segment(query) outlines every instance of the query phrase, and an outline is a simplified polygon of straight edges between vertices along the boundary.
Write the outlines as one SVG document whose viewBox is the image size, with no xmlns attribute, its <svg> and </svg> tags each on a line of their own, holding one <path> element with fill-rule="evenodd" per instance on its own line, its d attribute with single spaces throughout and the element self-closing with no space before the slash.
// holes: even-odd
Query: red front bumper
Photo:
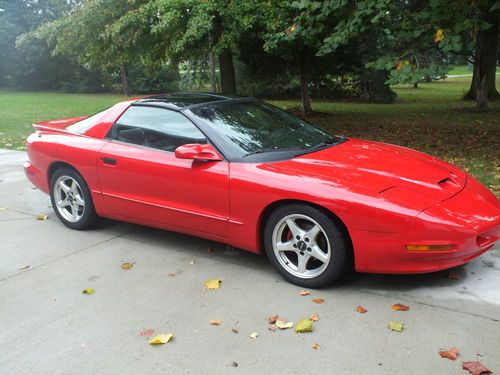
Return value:
<svg viewBox="0 0 500 375">
<path fill-rule="evenodd" d="M 450 268 L 464 264 L 479 256 L 493 247 L 495 243 L 500 237 L 500 203 L 487 189 L 471 178 L 462 191 L 454 196 L 439 203 L 422 212 L 415 217 L 412 225 L 403 233 L 385 233 L 361 231 L 357 230 L 351 231 L 351 235 L 355 252 L 355 266 L 357 271 L 379 273 L 426 273 Z M 453 249 L 444 251 L 406 251 L 406 244 L 434 244 L 453 244 Z"/>
</svg>

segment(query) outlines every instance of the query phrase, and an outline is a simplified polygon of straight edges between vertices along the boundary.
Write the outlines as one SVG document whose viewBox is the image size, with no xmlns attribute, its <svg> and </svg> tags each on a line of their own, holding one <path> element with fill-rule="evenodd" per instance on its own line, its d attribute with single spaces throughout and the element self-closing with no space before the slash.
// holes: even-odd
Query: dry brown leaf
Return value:
<svg viewBox="0 0 500 375">
<path fill-rule="evenodd" d="M 470 374 L 475 375 L 483 375 L 492 374 L 492 372 L 481 364 L 481 363 L 477 361 L 474 361 L 470 362 L 462 362 L 462 369 L 469 371 Z"/>
<path fill-rule="evenodd" d="M 40 221 L 43 221 L 48 219 L 48 215 L 44 213 L 41 213 L 37 215 L 36 219 Z"/>
<path fill-rule="evenodd" d="M 177 275 L 174 273 L 168 273 L 168 275 L 166 276 L 170 277 L 174 277 Z"/>
<path fill-rule="evenodd" d="M 145 329 L 138 333 L 140 334 L 138 335 L 149 338 L 154 332 L 154 329 Z"/>
<path fill-rule="evenodd" d="M 269 325 L 270 324 L 275 324 L 276 322 L 279 318 L 279 316 L 278 315 L 274 315 L 268 318 Z"/>
<path fill-rule="evenodd" d="M 122 262 L 121 268 L 125 270 L 129 270 L 135 265 L 132 263 L 128 262 L 124 262 L 123 264 Z"/>
<path fill-rule="evenodd" d="M 365 314 L 367 311 L 367 309 L 362 306 L 357 306 L 356 311 L 361 314 Z"/>
<path fill-rule="evenodd" d="M 234 367 L 238 367 L 238 363 L 233 361 L 230 365 L 230 366 Z"/>
<path fill-rule="evenodd" d="M 305 296 L 310 295 L 310 291 L 307 291 L 301 290 L 299 294 L 302 296 Z"/>
<path fill-rule="evenodd" d="M 320 344 L 316 343 L 315 343 L 312 345 L 312 349 L 317 350 L 321 349 L 320 348 Z"/>
<path fill-rule="evenodd" d="M 210 325 L 212 325 L 219 326 L 221 323 L 221 321 L 217 319 L 212 319 L 214 320 L 210 320 Z"/>
<path fill-rule="evenodd" d="M 318 304 L 322 304 L 324 301 L 324 299 L 320 298 L 316 298 L 318 299 L 313 299 L 313 302 Z"/>
<path fill-rule="evenodd" d="M 310 317 L 310 320 L 314 321 L 318 321 L 319 319 L 319 317 L 317 313 L 313 313 Z"/>
<path fill-rule="evenodd" d="M 401 304 L 397 303 L 399 304 L 394 304 L 391 306 L 392 310 L 397 311 L 408 311 L 410 309 L 409 306 L 408 306 Z"/>
<path fill-rule="evenodd" d="M 455 360 L 458 358 L 459 353 L 459 349 L 455 347 L 453 347 L 448 350 L 443 350 L 439 351 L 439 355 L 443 358 L 447 358 L 454 361 Z"/>
<path fill-rule="evenodd" d="M 251 333 L 249 336 L 251 339 L 256 339 L 258 337 L 258 333 L 256 332 Z"/>
</svg>

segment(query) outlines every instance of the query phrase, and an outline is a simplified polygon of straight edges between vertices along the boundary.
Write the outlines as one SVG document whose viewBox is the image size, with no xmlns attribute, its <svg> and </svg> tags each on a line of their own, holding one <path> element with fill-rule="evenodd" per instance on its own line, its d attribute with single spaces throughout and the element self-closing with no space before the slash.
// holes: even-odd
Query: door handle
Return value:
<svg viewBox="0 0 500 375">
<path fill-rule="evenodd" d="M 100 159 L 102 160 L 104 164 L 112 165 L 116 165 L 117 161 L 116 159 L 108 157 L 101 157 Z"/>
</svg>

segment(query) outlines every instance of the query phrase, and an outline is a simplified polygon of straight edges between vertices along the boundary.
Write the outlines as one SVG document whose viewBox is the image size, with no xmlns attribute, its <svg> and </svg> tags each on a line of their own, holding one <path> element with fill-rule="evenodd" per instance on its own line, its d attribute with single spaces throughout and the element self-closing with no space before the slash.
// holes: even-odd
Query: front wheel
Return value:
<svg viewBox="0 0 500 375">
<path fill-rule="evenodd" d="M 51 202 L 57 216 L 65 225 L 71 228 L 80 230 L 89 228 L 96 223 L 98 217 L 95 211 L 90 192 L 87 185 L 81 176 L 75 170 L 65 167 L 63 167 L 56 170 L 51 177 L 50 182 Z"/>
<path fill-rule="evenodd" d="M 285 279 L 297 285 L 305 287 L 316 288 L 327 286 L 340 277 L 344 275 L 349 268 L 349 257 L 350 253 L 349 242 L 343 230 L 326 215 L 322 211 L 310 206 L 301 204 L 290 204 L 292 205 L 281 206 L 272 213 L 267 221 L 264 232 L 265 251 L 272 264 Z"/>
</svg>

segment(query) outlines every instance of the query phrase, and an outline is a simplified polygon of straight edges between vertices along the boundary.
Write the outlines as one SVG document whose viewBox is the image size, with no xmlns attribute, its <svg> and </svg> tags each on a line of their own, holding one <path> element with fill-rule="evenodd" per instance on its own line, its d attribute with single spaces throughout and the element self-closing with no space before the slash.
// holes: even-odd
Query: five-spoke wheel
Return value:
<svg viewBox="0 0 500 375">
<path fill-rule="evenodd" d="M 286 279 L 298 285 L 310 287 L 319 287 L 327 285 L 344 274 L 348 270 L 349 246 L 345 233 L 335 222 L 322 211 L 312 206 L 300 204 L 282 205 L 272 213 L 267 221 L 264 234 L 265 249 L 271 262 Z"/>
<path fill-rule="evenodd" d="M 61 167 L 55 171 L 51 177 L 50 182 L 51 201 L 55 211 L 60 220 L 67 226 L 74 229 L 84 229 L 93 225 L 98 218 L 94 208 L 90 192 L 83 178 L 73 169 L 66 167 Z"/>
</svg>

